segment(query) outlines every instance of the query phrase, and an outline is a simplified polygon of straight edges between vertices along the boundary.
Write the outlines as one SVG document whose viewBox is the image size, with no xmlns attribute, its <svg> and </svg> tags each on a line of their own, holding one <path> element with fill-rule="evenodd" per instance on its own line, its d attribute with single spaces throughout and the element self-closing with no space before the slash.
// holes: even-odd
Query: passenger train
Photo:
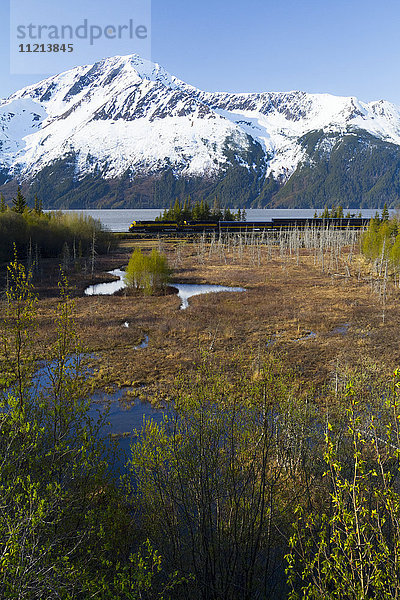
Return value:
<svg viewBox="0 0 400 600">
<path fill-rule="evenodd" d="M 181 223 L 170 221 L 134 221 L 129 229 L 130 232 L 144 234 L 172 234 L 176 235 L 209 232 L 245 233 L 271 231 L 278 232 L 282 230 L 301 229 L 308 227 L 321 228 L 334 228 L 339 230 L 348 229 L 357 229 L 362 230 L 368 226 L 370 219 L 366 218 L 351 218 L 274 218 L 269 221 L 185 221 Z"/>
</svg>

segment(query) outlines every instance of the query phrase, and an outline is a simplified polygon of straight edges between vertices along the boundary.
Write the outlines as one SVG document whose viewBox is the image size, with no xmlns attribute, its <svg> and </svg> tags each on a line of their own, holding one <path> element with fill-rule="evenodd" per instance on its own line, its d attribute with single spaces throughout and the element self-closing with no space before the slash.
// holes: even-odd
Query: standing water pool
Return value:
<svg viewBox="0 0 400 600">
<path fill-rule="evenodd" d="M 197 295 L 220 292 L 246 292 L 245 288 L 239 287 L 235 287 L 207 284 L 197 284 L 171 283 L 171 286 L 178 290 L 178 296 L 181 301 L 180 309 L 187 309 L 189 305 L 188 301 L 190 297 Z M 119 277 L 118 280 L 106 283 L 96 284 L 88 287 L 84 292 L 86 296 L 105 295 L 111 295 L 118 291 L 125 288 L 126 286 L 124 279 L 124 271 L 116 269 L 108 273 Z"/>
</svg>

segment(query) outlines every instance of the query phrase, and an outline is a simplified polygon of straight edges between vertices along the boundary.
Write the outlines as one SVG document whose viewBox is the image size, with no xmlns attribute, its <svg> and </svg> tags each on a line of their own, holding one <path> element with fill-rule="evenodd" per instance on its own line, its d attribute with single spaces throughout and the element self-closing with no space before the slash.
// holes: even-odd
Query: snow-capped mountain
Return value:
<svg viewBox="0 0 400 600">
<path fill-rule="evenodd" d="M 346 205 L 379 205 L 386 201 L 393 205 L 400 196 L 400 110 L 386 101 L 364 103 L 354 98 L 301 92 L 246 94 L 206 93 L 173 77 L 158 65 L 132 55 L 105 59 L 93 65 L 78 67 L 23 89 L 0 102 L 0 182 L 6 195 L 14 190 L 17 183 L 22 183 L 28 196 L 39 194 L 48 206 L 158 206 L 167 204 L 177 195 L 218 196 L 222 204 L 235 205 L 316 206 L 334 202 Z"/>
</svg>

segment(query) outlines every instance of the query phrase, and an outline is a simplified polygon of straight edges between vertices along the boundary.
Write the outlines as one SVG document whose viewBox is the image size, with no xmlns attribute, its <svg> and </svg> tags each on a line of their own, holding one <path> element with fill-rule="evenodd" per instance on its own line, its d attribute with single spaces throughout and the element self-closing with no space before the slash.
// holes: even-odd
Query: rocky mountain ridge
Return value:
<svg viewBox="0 0 400 600">
<path fill-rule="evenodd" d="M 400 110 L 387 101 L 364 103 L 354 98 L 302 92 L 242 94 L 204 92 L 174 77 L 156 64 L 131 55 L 105 59 L 93 65 L 78 67 L 25 88 L 0 102 L 0 186 L 7 199 L 20 182 L 29 198 L 39 194 L 47 207 L 139 207 L 166 206 L 176 197 L 217 198 L 221 204 L 232 206 L 315 207 L 334 203 L 352 207 L 379 207 L 385 202 L 394 207 L 400 195 Z"/>
</svg>

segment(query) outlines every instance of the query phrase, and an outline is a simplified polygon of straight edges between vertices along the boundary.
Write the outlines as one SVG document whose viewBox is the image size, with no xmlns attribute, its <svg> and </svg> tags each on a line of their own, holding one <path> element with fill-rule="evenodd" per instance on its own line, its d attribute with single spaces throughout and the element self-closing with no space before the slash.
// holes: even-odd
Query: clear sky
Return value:
<svg viewBox="0 0 400 600">
<path fill-rule="evenodd" d="M 340 95 L 353 95 L 365 101 L 385 99 L 400 105 L 400 3 L 395 0 L 256 0 L 152 0 L 151 58 L 183 80 L 205 90 L 214 91 L 250 92 L 302 90 L 310 92 L 325 92 Z M 2 60 L 0 71 L 0 98 L 26 85 L 53 73 L 39 75 L 11 75 L 9 64 L 10 17 L 9 0 L 0 0 L 0 48 Z M 75 11 L 74 18 L 80 18 L 88 14 L 95 15 L 111 8 L 127 15 L 133 2 L 129 0 L 81 0 L 71 8 L 73 3 L 57 1 L 64 12 Z M 107 55 L 110 45 L 98 43 L 95 48 L 99 59 Z"/>
</svg>

